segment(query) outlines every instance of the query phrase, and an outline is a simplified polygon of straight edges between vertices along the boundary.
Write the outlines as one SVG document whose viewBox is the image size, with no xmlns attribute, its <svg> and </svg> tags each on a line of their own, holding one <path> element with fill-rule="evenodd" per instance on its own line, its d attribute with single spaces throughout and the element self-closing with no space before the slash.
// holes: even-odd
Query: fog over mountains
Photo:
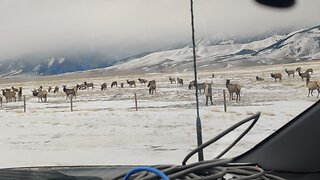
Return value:
<svg viewBox="0 0 320 180">
<path fill-rule="evenodd" d="M 193 65 L 192 49 L 190 44 L 186 44 L 175 47 L 166 48 L 172 50 L 160 50 L 153 52 L 142 52 L 126 58 L 109 57 L 100 53 L 92 53 L 88 54 L 79 52 L 77 55 L 67 53 L 63 54 L 57 54 L 53 56 L 37 55 L 30 55 L 12 58 L 0 61 L 0 76 L 10 76 L 27 74 L 32 75 L 54 75 L 68 72 L 83 71 L 100 68 L 104 68 L 108 71 L 119 71 L 142 70 L 148 72 L 182 71 L 191 70 Z M 208 39 L 201 39 L 197 41 L 197 46 L 196 51 L 198 68 L 212 68 L 217 67 L 222 68 L 226 68 L 234 66 L 247 66 L 263 64 L 288 63 L 320 59 L 320 25 L 312 28 L 292 32 L 286 35 L 273 35 L 264 39 L 248 41 L 238 41 L 234 39 L 230 40 L 220 41 Z"/>
<path fill-rule="evenodd" d="M 254 41 L 247 43 L 238 43 L 232 40 L 220 42 L 216 44 L 207 39 L 198 40 L 196 51 L 198 68 L 226 68 L 234 66 L 249 66 L 267 64 L 294 63 L 294 62 L 303 61 L 316 60 L 320 59 L 320 25 L 312 28 L 292 32 L 286 35 L 276 35 L 260 40 Z M 145 71 L 182 71 L 191 70 L 193 66 L 192 48 L 189 46 L 186 47 L 169 51 L 155 52 L 147 55 L 143 57 L 134 59 L 128 62 L 107 68 L 109 70 L 117 71 L 130 70 L 137 70 L 142 69 Z"/>
</svg>

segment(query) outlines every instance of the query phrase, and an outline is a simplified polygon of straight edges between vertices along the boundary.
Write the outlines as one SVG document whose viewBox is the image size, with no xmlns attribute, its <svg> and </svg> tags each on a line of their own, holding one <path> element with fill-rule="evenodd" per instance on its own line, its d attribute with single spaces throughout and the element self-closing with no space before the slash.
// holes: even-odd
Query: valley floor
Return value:
<svg viewBox="0 0 320 180">
<path fill-rule="evenodd" d="M 1 80 L 0 88 L 17 87 L 22 86 L 27 101 L 27 112 L 23 113 L 23 102 L 4 102 L 0 108 L 0 160 L 0 168 L 11 167 L 51 165 L 97 165 L 120 164 L 180 164 L 186 154 L 196 147 L 196 133 L 195 122 L 196 118 L 195 91 L 188 89 L 188 84 L 193 78 L 192 72 L 158 73 L 121 75 L 89 76 L 66 75 L 52 77 L 30 78 L 20 78 L 10 82 L 10 79 Z M 263 113 L 258 122 L 249 134 L 230 152 L 225 156 L 235 156 L 244 152 L 275 131 L 317 101 L 317 92 L 311 97 L 307 97 L 307 89 L 303 80 L 296 74 L 295 78 L 285 76 L 284 69 L 294 69 L 299 65 L 302 69 L 313 68 L 312 79 L 320 80 L 320 62 L 310 62 L 308 63 L 240 68 L 214 71 L 199 71 L 199 82 L 213 82 L 213 106 L 205 106 L 205 97 L 201 94 L 199 95 L 200 105 L 200 115 L 204 141 L 208 140 L 237 122 L 259 111 Z M 224 112 L 222 91 L 226 90 L 225 83 L 227 77 L 233 83 L 238 83 L 242 86 L 240 102 L 227 101 L 227 112 Z M 70 101 L 61 90 L 63 85 L 73 86 L 85 81 L 92 82 L 97 86 L 93 89 L 78 91 L 77 98 L 73 100 L 74 112 L 70 112 Z M 213 158 L 232 142 L 246 127 L 243 127 L 222 139 L 204 151 L 206 159 Z M 32 96 L 31 90 L 41 85 L 45 88 L 58 85 L 61 89 L 58 94 L 49 93 L 48 102 L 39 103 L 37 98 Z M 138 77 L 157 81 L 157 92 L 153 95 L 149 94 L 146 86 L 137 82 Z M 172 84 L 168 81 L 169 76 L 183 78 L 185 83 L 183 86 Z M 273 72 L 282 72 L 284 79 L 280 82 L 276 82 L 269 75 Z M 110 88 L 111 81 L 125 82 L 125 88 Z M 138 87 L 130 88 L 126 83 L 127 78 L 136 81 Z M 103 82 L 108 82 L 107 90 L 101 92 L 100 87 Z M 135 110 L 134 96 L 135 92 L 137 96 L 138 111 Z M 255 76 L 261 77 L 266 80 L 257 82 Z M 212 73 L 216 75 L 212 79 Z"/>
</svg>

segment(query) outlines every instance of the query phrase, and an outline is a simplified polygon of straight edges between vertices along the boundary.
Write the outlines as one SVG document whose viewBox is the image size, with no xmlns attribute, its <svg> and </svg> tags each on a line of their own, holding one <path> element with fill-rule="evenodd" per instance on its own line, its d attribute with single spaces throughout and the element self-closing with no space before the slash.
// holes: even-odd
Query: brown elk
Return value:
<svg viewBox="0 0 320 180">
<path fill-rule="evenodd" d="M 113 81 L 111 84 L 111 88 L 115 86 L 117 87 L 117 81 Z"/>
<path fill-rule="evenodd" d="M 84 90 L 88 87 L 84 84 L 77 84 L 76 86 L 77 90 Z"/>
<path fill-rule="evenodd" d="M 231 84 L 229 79 L 227 79 L 226 82 L 226 86 L 229 92 L 229 100 L 232 100 L 230 99 L 234 100 L 233 95 L 233 93 L 236 93 L 237 97 L 236 95 L 236 101 L 238 101 L 239 100 L 240 102 L 240 92 L 241 88 L 240 85 L 236 84 Z"/>
<path fill-rule="evenodd" d="M 295 71 L 293 70 L 289 70 L 285 69 L 285 71 L 287 74 L 289 78 L 292 73 L 294 79 L 295 74 Z"/>
<path fill-rule="evenodd" d="M 256 76 L 256 81 L 264 81 L 264 79 L 260 77 Z"/>
<path fill-rule="evenodd" d="M 149 86 L 149 94 L 153 94 L 156 93 L 156 81 L 154 80 L 151 81 L 150 80 L 147 86 L 148 88 Z"/>
<path fill-rule="evenodd" d="M 197 85 L 197 89 L 198 89 L 200 94 L 201 94 L 201 90 L 203 90 L 203 95 L 205 93 L 205 89 L 207 85 L 207 83 L 198 83 Z"/>
<path fill-rule="evenodd" d="M 176 83 L 176 79 L 175 78 L 170 76 L 169 79 L 169 80 L 171 83 L 172 85 L 173 82 Z"/>
<path fill-rule="evenodd" d="M 206 87 L 206 83 L 198 83 L 197 86 L 197 88 L 200 94 L 201 94 L 201 90 L 203 90 L 203 94 Z M 193 88 L 191 87 L 196 87 L 195 82 L 194 80 L 190 82 L 188 88 L 191 89 Z"/>
<path fill-rule="evenodd" d="M 296 70 L 303 81 L 304 78 L 310 78 L 311 77 L 309 73 L 311 71 L 309 70 L 305 71 L 307 72 L 301 73 L 301 67 L 298 67 Z"/>
<path fill-rule="evenodd" d="M 94 84 L 92 83 L 87 83 L 85 80 L 84 85 L 87 86 L 85 87 L 89 89 L 91 86 L 92 90 L 94 88 Z"/>
<path fill-rule="evenodd" d="M 318 81 L 310 81 L 310 79 L 308 76 L 306 79 L 306 85 L 308 89 L 308 98 L 311 92 L 311 96 L 313 96 L 313 90 L 316 90 L 317 88 L 318 92 L 317 98 L 319 97 L 320 89 L 320 82 Z"/>
<path fill-rule="evenodd" d="M 305 71 L 313 74 L 313 70 L 314 69 L 310 68 Z"/>
<path fill-rule="evenodd" d="M 206 97 L 206 106 L 208 106 L 208 101 L 210 98 L 211 105 L 213 105 L 212 96 L 212 83 L 205 83 L 205 88 L 204 93 Z"/>
<path fill-rule="evenodd" d="M 139 78 L 138 77 L 138 81 L 142 84 L 145 84 L 149 82 L 145 79 Z"/>
<path fill-rule="evenodd" d="M 278 80 L 282 81 L 282 74 L 280 73 L 272 73 L 270 74 L 272 78 L 273 77 L 275 80 L 276 83 L 276 79 L 280 79 Z"/>
<path fill-rule="evenodd" d="M 14 98 L 14 101 L 16 101 L 16 92 L 14 91 L 9 90 L 11 89 L 2 89 L 2 93 L 5 98 L 6 98 L 6 102 L 10 102 L 8 101 L 12 102 Z"/>
<path fill-rule="evenodd" d="M 194 88 L 195 84 L 195 80 L 194 80 L 190 82 L 188 88 L 191 89 L 192 89 L 193 86 Z"/>
<path fill-rule="evenodd" d="M 74 98 L 72 97 L 76 98 L 76 91 L 77 93 L 76 88 L 78 87 L 75 87 L 71 89 L 67 89 L 65 84 L 64 86 L 63 84 L 63 90 L 66 94 L 66 100 L 70 95 L 70 98 Z"/>
<path fill-rule="evenodd" d="M 34 89 L 32 92 L 33 96 L 38 97 L 38 101 L 39 103 L 41 99 L 41 102 L 47 102 L 47 91 L 45 90 L 41 90 L 37 89 L 39 90 Z"/>
<path fill-rule="evenodd" d="M 54 91 L 54 93 L 58 93 L 59 91 L 59 86 L 55 86 L 53 93 Z"/>
<path fill-rule="evenodd" d="M 106 90 L 107 88 L 107 83 L 103 83 L 101 86 L 101 90 Z"/>
<path fill-rule="evenodd" d="M 22 101 L 22 87 L 19 87 L 18 94 L 18 100 L 21 101 Z"/>
<path fill-rule="evenodd" d="M 16 92 L 18 92 L 20 90 L 12 86 L 11 89 Z"/>
<path fill-rule="evenodd" d="M 136 87 L 135 81 L 133 80 L 131 81 L 127 80 L 127 82 L 131 88 L 132 86 Z"/>
<path fill-rule="evenodd" d="M 178 86 L 179 84 L 183 85 L 183 79 L 182 79 L 178 77 L 177 78 L 177 82 Z"/>
</svg>

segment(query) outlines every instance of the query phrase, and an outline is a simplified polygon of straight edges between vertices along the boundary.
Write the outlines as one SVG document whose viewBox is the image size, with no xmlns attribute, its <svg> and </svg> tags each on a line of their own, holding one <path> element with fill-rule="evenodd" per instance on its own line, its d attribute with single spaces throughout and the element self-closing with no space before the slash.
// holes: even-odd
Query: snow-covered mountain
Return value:
<svg viewBox="0 0 320 180">
<path fill-rule="evenodd" d="M 220 68 L 228 68 L 234 66 L 249 66 L 263 64 L 289 63 L 314 59 L 320 59 L 320 25 L 312 28 L 292 32 L 286 35 L 275 35 L 262 39 L 244 43 L 233 39 L 227 39 L 219 42 L 208 39 L 201 39 L 196 42 L 197 65 L 199 69 Z M 45 75 L 51 75 L 69 72 L 80 71 L 101 68 L 108 71 L 127 71 L 134 70 L 150 72 L 183 71 L 193 70 L 193 59 L 192 46 L 189 44 L 170 50 L 164 50 L 156 52 L 142 52 L 133 56 L 120 60 L 110 57 L 104 55 L 91 53 L 90 56 L 86 55 L 63 55 L 51 57 L 40 56 L 28 56 L 5 60 L 0 61 L 0 76 L 9 76 L 22 74 Z"/>
<path fill-rule="evenodd" d="M 276 35 L 260 40 L 247 43 L 237 43 L 232 40 L 220 42 L 215 44 L 207 39 L 197 41 L 196 46 L 197 64 L 198 68 L 208 68 L 221 67 L 227 68 L 233 66 L 246 66 L 262 64 L 289 63 L 299 61 L 314 59 L 320 59 L 320 25 L 312 28 L 293 32 L 286 35 Z M 187 71 L 192 69 L 193 65 L 192 47 L 189 45 L 184 48 L 147 54 L 146 56 L 134 59 L 128 62 L 110 67 L 107 68 L 107 70 L 117 71 L 128 70 L 161 71 Z"/>
<path fill-rule="evenodd" d="M 8 76 L 12 76 L 21 74 L 40 75 L 52 75 L 64 73 L 68 72 L 83 71 L 96 68 L 103 68 L 111 65 L 115 63 L 115 61 L 111 59 L 104 56 L 97 56 L 99 55 L 89 57 L 84 55 L 72 56 L 68 56 L 46 57 L 32 56 L 28 56 L 13 58 L 6 60 L 0 62 L 0 77 Z"/>
<path fill-rule="evenodd" d="M 256 55 L 264 56 L 274 58 L 284 57 L 301 58 L 305 58 L 318 59 L 320 58 L 319 54 L 320 50 L 320 26 L 318 26 L 309 29 L 291 33 L 277 42 L 263 49 L 262 49 L 255 54 Z"/>
</svg>

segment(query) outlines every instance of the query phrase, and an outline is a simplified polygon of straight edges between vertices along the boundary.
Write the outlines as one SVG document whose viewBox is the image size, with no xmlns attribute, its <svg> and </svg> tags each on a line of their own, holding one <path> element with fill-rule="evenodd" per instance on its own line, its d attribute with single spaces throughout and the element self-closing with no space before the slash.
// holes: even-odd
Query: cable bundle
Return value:
<svg viewBox="0 0 320 180">
<path fill-rule="evenodd" d="M 181 166 L 163 165 L 148 167 L 144 167 L 145 169 L 138 167 L 139 171 L 144 171 L 135 174 L 132 172 L 138 172 L 134 169 L 128 173 L 118 176 L 113 180 L 119 180 L 124 178 L 124 180 L 153 180 L 157 179 L 162 178 L 185 180 L 189 179 L 198 180 L 223 180 L 227 179 L 238 180 L 261 179 L 266 180 L 283 180 L 283 178 L 272 175 L 266 172 L 261 168 L 254 164 L 243 164 L 231 163 L 234 162 L 232 158 L 226 159 L 218 159 L 221 157 L 231 149 L 243 137 L 247 134 L 257 121 L 259 118 L 261 113 L 259 112 L 237 123 L 224 131 L 215 137 L 198 147 L 193 150 L 187 155 L 183 161 Z M 190 164 L 186 164 L 188 160 L 192 156 L 218 140 L 235 129 L 252 120 L 252 122 L 242 134 L 237 138 L 224 151 L 218 155 L 215 159 L 206 161 L 202 161 Z M 149 173 L 152 172 L 153 174 Z"/>
<path fill-rule="evenodd" d="M 261 179 L 266 180 L 283 180 L 283 178 L 279 177 L 269 174 L 262 169 L 254 165 L 246 165 L 236 164 L 230 163 L 234 160 L 230 159 L 215 159 L 217 160 L 204 161 L 193 163 L 188 165 L 180 166 L 162 165 L 158 166 L 154 166 L 151 168 L 155 168 L 160 171 L 166 175 L 168 179 L 191 180 L 223 180 L 227 179 L 238 180 Z M 144 171 L 134 174 L 129 177 L 127 176 L 124 180 L 158 180 L 162 176 Z M 123 174 L 115 178 L 114 180 L 123 180 L 123 178 L 126 174 Z"/>
</svg>

